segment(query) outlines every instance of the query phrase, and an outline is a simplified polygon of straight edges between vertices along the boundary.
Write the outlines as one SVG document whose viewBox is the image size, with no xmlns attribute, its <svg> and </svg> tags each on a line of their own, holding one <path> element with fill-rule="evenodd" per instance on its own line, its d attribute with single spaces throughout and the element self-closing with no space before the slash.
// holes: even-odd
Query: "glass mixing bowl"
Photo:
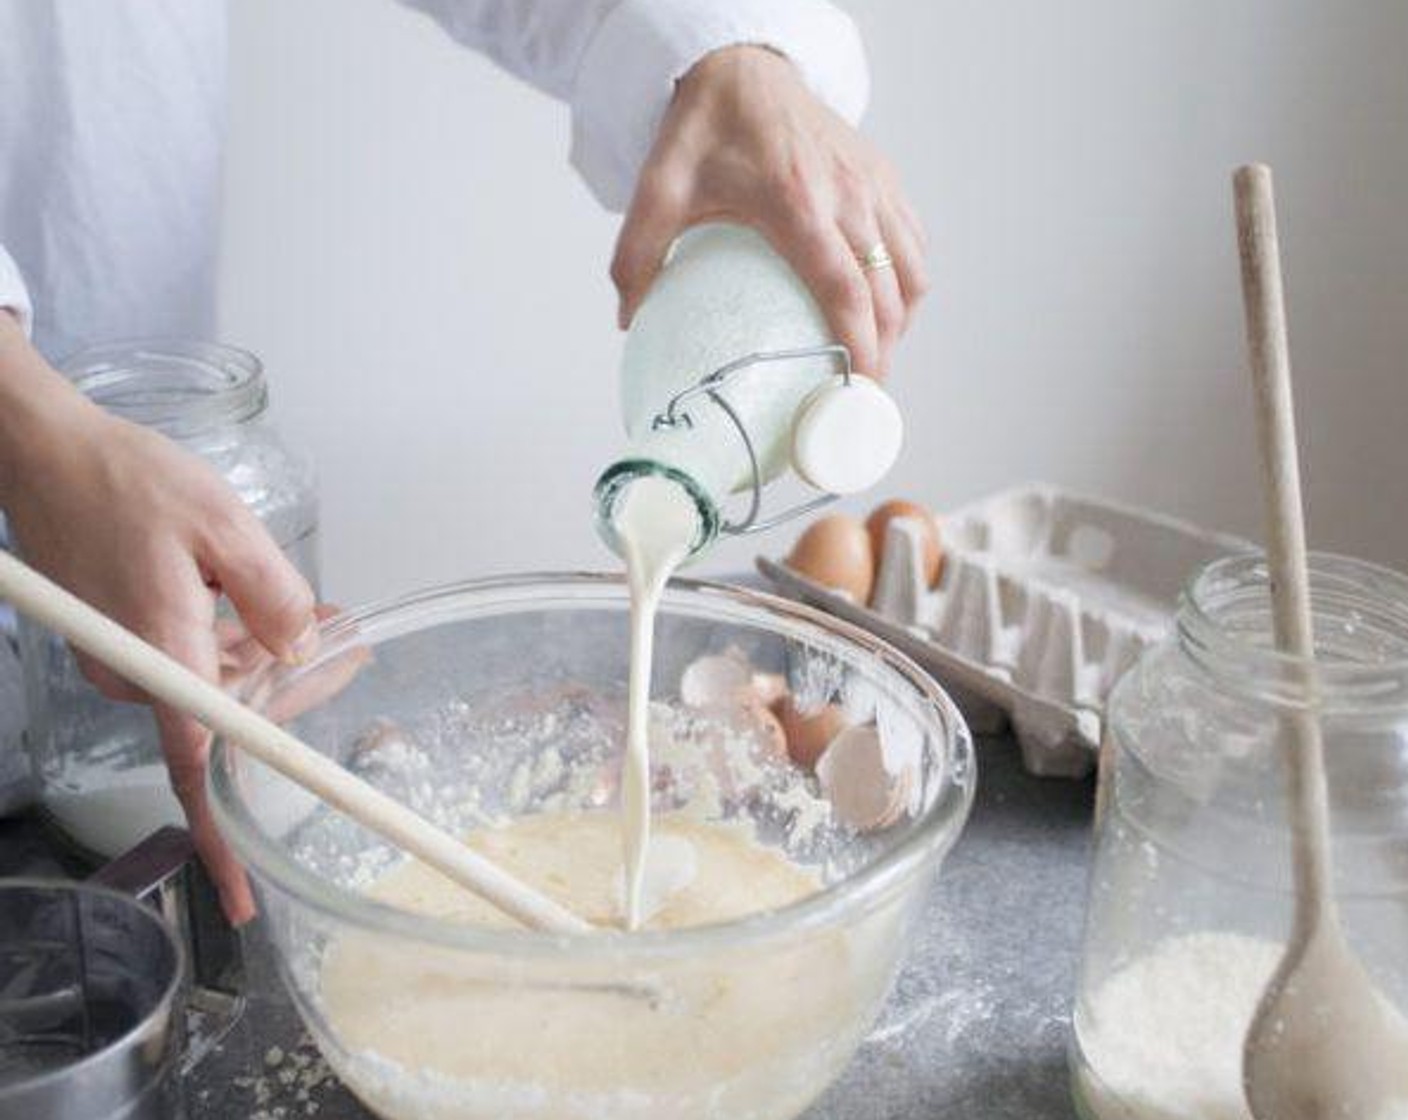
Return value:
<svg viewBox="0 0 1408 1120">
<path fill-rule="evenodd" d="M 654 808 L 739 823 L 816 876 L 817 892 L 782 908 L 698 928 L 568 936 L 476 926 L 399 909 L 366 897 L 363 889 L 402 858 L 380 839 L 323 806 L 238 749 L 215 743 L 210 784 L 220 825 L 251 873 L 287 988 L 328 1061 L 363 1102 L 386 1117 L 783 1120 L 797 1115 L 842 1071 L 887 995 L 926 885 L 964 825 L 974 792 L 975 766 L 969 730 L 945 693 L 911 662 L 862 630 L 807 608 L 751 591 L 679 580 L 666 592 L 657 624 L 652 743 Z M 428 591 L 340 617 L 324 626 L 318 658 L 300 667 L 267 664 L 251 675 L 244 697 L 319 749 L 447 829 L 461 833 L 540 811 L 615 811 L 627 673 L 628 598 L 621 579 L 606 576 L 538 575 L 494 579 Z M 681 673 L 708 654 L 725 654 L 786 681 L 800 709 L 837 703 L 850 721 L 875 727 L 893 783 L 895 809 L 863 830 L 847 823 L 815 774 L 795 766 L 748 723 L 683 704 Z"/>
</svg>

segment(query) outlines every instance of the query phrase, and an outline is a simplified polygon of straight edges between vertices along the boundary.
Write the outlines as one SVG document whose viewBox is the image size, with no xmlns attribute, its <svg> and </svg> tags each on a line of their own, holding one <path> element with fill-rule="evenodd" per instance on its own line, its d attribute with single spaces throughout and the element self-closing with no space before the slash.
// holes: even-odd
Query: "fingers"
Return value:
<svg viewBox="0 0 1408 1120">
<path fill-rule="evenodd" d="M 834 223 L 788 213 L 762 229 L 779 253 L 787 260 L 816 298 L 837 340 L 850 350 L 853 365 L 860 372 L 877 376 L 880 368 L 879 339 L 872 289 L 846 237 Z"/>
<path fill-rule="evenodd" d="M 155 710 L 172 787 L 185 815 L 197 853 L 216 887 L 227 919 L 234 925 L 244 924 L 255 915 L 255 904 L 245 872 L 219 834 L 209 803 L 205 783 L 210 734 L 194 720 L 164 706 L 158 706 Z"/>
<path fill-rule="evenodd" d="M 917 213 L 897 185 L 892 185 L 887 191 L 887 210 L 906 230 L 917 249 L 921 258 L 927 254 L 929 243 L 927 231 Z"/>
<path fill-rule="evenodd" d="M 923 268 L 924 231 L 902 194 L 896 169 L 851 126 L 815 98 L 793 65 L 769 52 L 740 48 L 716 53 L 694 67 L 678 85 L 623 226 L 611 272 L 621 294 L 620 321 L 625 327 L 640 305 L 673 240 L 687 225 L 705 218 L 743 223 L 761 231 L 812 290 L 836 339 L 848 347 L 856 370 L 873 375 L 884 374 L 896 341 L 927 284 Z M 856 258 L 882 242 L 888 247 L 894 267 L 864 271 Z"/>
<path fill-rule="evenodd" d="M 202 546 L 200 560 L 233 604 L 249 631 L 267 651 L 287 661 L 301 661 L 311 655 L 316 638 L 315 598 L 309 584 L 277 546 L 261 523 L 233 498 Z"/>
<path fill-rule="evenodd" d="M 76 661 L 84 677 L 105 697 L 112 700 L 124 702 L 144 702 L 145 693 L 95 659 L 80 650 L 71 647 Z"/>
<path fill-rule="evenodd" d="M 290 682 L 264 704 L 264 715 L 275 723 L 282 724 L 322 705 L 343 691 L 372 660 L 372 651 L 368 646 L 353 646 L 318 665 L 295 680 Z"/>
<path fill-rule="evenodd" d="M 673 241 L 687 223 L 687 192 L 668 171 L 657 165 L 648 165 L 642 174 L 619 235 L 611 267 L 611 276 L 619 295 L 618 326 L 622 329 L 628 327 L 660 268 Z"/>
<path fill-rule="evenodd" d="M 900 333 L 908 326 L 919 303 L 928 291 L 929 281 L 924 261 L 925 254 L 922 239 L 922 228 L 917 233 L 915 224 L 896 209 L 880 213 L 880 219 L 883 238 L 894 262 L 893 271 L 903 306 L 903 318 Z"/>
<path fill-rule="evenodd" d="M 251 636 L 242 621 L 237 617 L 220 617 L 215 620 L 215 637 L 222 687 L 228 687 L 227 680 L 247 676 L 261 664 L 270 660 L 271 656 L 258 641 Z"/>
<path fill-rule="evenodd" d="M 198 722 L 164 705 L 156 705 L 154 710 L 172 788 L 185 814 L 196 850 L 218 890 L 223 910 L 232 924 L 241 925 L 254 917 L 255 905 L 245 872 L 219 834 L 208 800 L 206 782 L 210 735 Z M 185 631 L 168 634 L 157 644 L 207 680 L 216 680 L 218 660 L 212 632 Z"/>
<path fill-rule="evenodd" d="M 128 560 L 138 575 L 110 594 L 92 596 L 95 607 L 141 639 L 175 659 L 184 661 L 177 651 L 197 641 L 213 646 L 212 618 L 216 596 L 202 582 L 199 569 L 190 554 L 180 549 L 160 548 L 142 556 L 139 562 Z M 69 647 L 82 673 L 104 697 L 121 702 L 150 703 L 151 697 L 142 689 L 78 647 Z"/>
<path fill-rule="evenodd" d="M 249 694 L 244 691 L 251 677 L 269 667 L 275 661 L 269 651 L 247 633 L 242 622 L 235 618 L 220 618 L 215 623 L 220 684 L 223 689 L 241 696 L 244 702 L 262 707 L 267 694 Z M 295 680 L 279 682 L 280 691 L 275 701 L 291 693 L 306 695 L 310 688 L 304 677 Z M 334 668 L 319 667 L 307 674 L 307 679 L 324 680 L 327 673 L 337 674 L 347 658 L 345 654 L 332 659 Z M 320 624 L 340 613 L 340 608 L 333 604 L 318 603 L 313 613 Z M 270 706 L 263 711 L 266 716 L 278 724 L 291 717 Z M 335 689 L 296 709 L 292 714 L 300 714 L 340 689 Z M 369 651 L 363 660 L 371 660 Z"/>
<path fill-rule="evenodd" d="M 907 322 L 907 307 L 895 266 L 869 267 L 859 260 L 856 266 L 860 269 L 870 289 L 877 344 L 876 366 L 872 369 L 861 370 L 881 378 L 888 373 L 891 353 Z M 888 241 L 882 236 L 877 222 L 870 221 L 843 226 L 842 232 L 848 244 L 854 246 L 859 257 L 878 249 L 891 250 Z"/>
</svg>

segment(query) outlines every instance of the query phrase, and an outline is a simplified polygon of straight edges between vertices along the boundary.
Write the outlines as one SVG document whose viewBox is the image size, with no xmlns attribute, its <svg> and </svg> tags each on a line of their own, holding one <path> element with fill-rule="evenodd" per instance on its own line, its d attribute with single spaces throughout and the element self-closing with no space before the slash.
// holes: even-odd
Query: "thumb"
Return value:
<svg viewBox="0 0 1408 1120">
<path fill-rule="evenodd" d="M 262 524 L 242 506 L 226 527 L 207 544 L 202 557 L 203 564 L 235 608 L 250 634 L 272 654 L 287 661 L 300 661 L 312 654 L 316 638 L 315 596 L 309 584 L 277 546 Z"/>
</svg>

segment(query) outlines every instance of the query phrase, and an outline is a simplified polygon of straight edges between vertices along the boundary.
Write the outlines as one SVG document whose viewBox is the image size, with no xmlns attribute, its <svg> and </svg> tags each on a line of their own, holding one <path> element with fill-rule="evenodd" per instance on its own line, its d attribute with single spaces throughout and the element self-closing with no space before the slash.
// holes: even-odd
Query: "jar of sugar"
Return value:
<svg viewBox="0 0 1408 1120">
<path fill-rule="evenodd" d="M 121 417 L 159 431 L 209 462 L 263 523 L 296 566 L 317 588 L 318 505 L 311 459 L 284 440 L 272 423 L 263 366 L 255 356 L 237 348 L 200 342 L 164 341 L 111 344 L 84 350 L 60 367 L 89 398 Z M 161 825 L 183 823 L 182 813 L 168 785 L 154 720 L 147 707 L 105 700 L 82 675 L 65 643 L 21 618 L 20 640 L 29 715 L 28 741 L 46 814 L 83 849 L 106 858 L 122 853 Z"/>
<path fill-rule="evenodd" d="M 1292 926 L 1293 895 L 1286 758 L 1291 746 L 1290 715 L 1308 703 L 1300 668 L 1274 650 L 1267 568 L 1259 555 L 1219 559 L 1201 571 L 1185 590 L 1173 634 L 1132 668 L 1110 697 L 1100 776 L 1095 848 L 1072 1052 L 1074 1088 L 1082 1113 L 1097 1120 L 1252 1120 L 1242 1089 L 1242 1044 L 1258 1002 L 1281 956 Z M 1330 799 L 1334 881 L 1347 937 L 1384 999 L 1408 1017 L 1408 578 L 1362 561 L 1312 554 L 1309 570 L 1317 654 L 1314 669 Z"/>
</svg>

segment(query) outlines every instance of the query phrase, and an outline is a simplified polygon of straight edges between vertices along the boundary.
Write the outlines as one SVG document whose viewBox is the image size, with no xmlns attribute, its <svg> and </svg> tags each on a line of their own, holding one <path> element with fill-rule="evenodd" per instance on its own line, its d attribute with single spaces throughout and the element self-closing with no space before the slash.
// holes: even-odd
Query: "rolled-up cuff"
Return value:
<svg viewBox="0 0 1408 1120">
<path fill-rule="evenodd" d="M 27 336 L 32 335 L 33 317 L 33 310 L 28 291 L 17 264 L 4 248 L 0 245 L 0 309 L 8 310 L 16 315 Z"/>
<path fill-rule="evenodd" d="M 786 56 L 797 66 L 809 88 L 843 118 L 857 124 L 869 97 L 868 73 L 859 33 L 847 13 L 822 0 L 622 0 L 606 17 L 584 52 L 572 98 L 573 120 L 572 161 L 600 202 L 610 210 L 624 210 L 678 81 L 702 56 L 727 46 L 746 44 L 764 45 Z"/>
</svg>

